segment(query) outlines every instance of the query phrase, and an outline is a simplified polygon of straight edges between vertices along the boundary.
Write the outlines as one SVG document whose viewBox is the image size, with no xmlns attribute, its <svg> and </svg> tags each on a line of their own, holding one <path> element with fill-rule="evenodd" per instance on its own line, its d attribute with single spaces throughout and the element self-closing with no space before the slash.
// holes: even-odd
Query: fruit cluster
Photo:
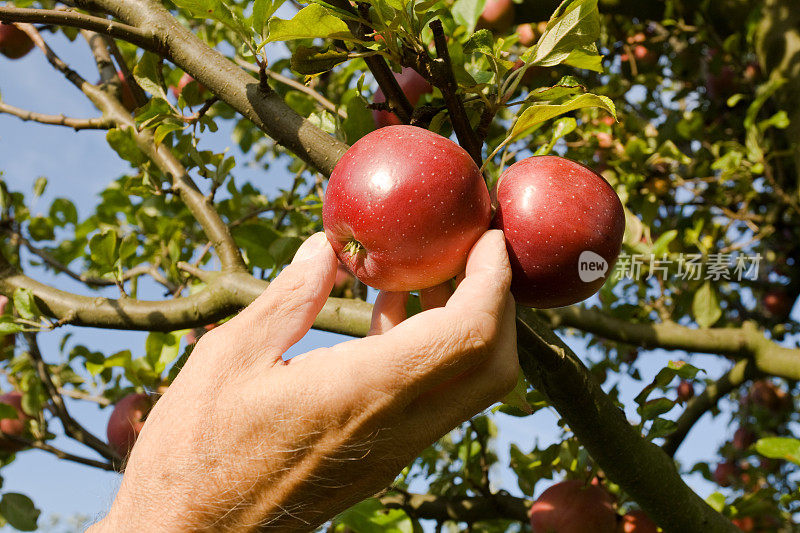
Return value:
<svg viewBox="0 0 800 533">
<path fill-rule="evenodd" d="M 357 141 L 340 160 L 330 177 L 323 207 L 323 223 L 327 236 L 342 263 L 362 282 L 380 290 L 407 291 L 428 288 L 447 281 L 464 270 L 468 252 L 480 236 L 491 227 L 504 231 L 513 274 L 512 292 L 519 304 L 541 308 L 566 306 L 588 298 L 605 283 L 620 251 L 625 225 L 624 210 L 612 187 L 598 174 L 578 163 L 556 156 L 529 157 L 514 164 L 501 175 L 491 197 L 481 173 L 467 152 L 449 139 L 415 126 L 395 125 L 378 129 Z"/>
</svg>

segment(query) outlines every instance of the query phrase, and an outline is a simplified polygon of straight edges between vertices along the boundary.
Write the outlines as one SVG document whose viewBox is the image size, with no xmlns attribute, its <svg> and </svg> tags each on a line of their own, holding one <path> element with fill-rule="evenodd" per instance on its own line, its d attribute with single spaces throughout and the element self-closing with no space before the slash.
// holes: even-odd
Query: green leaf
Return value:
<svg viewBox="0 0 800 533">
<path fill-rule="evenodd" d="M 472 33 L 476 26 L 478 20 L 486 4 L 486 0 L 457 0 L 453 6 L 452 11 L 453 18 L 457 24 L 467 27 L 467 33 Z"/>
<path fill-rule="evenodd" d="M 313 47 L 299 46 L 292 55 L 290 61 L 292 70 L 301 74 L 308 75 L 312 75 L 317 74 L 331 70 L 332 68 L 348 59 L 348 53 L 344 51 L 319 47 Z"/>
<path fill-rule="evenodd" d="M 141 88 L 154 96 L 163 100 L 167 100 L 167 96 L 162 86 L 163 80 L 161 74 L 161 61 L 159 57 L 154 54 L 146 51 L 133 70 L 134 77 Z"/>
<path fill-rule="evenodd" d="M 275 18 L 270 19 L 268 25 L 268 36 L 265 42 L 285 41 L 310 38 L 339 39 L 352 41 L 356 39 L 350 32 L 345 22 L 333 15 L 325 8 L 318 4 L 312 4 L 303 8 L 290 20 Z"/>
<path fill-rule="evenodd" d="M 508 405 L 528 414 L 533 414 L 533 409 L 527 401 L 526 396 L 528 388 L 528 383 L 522 371 L 520 371 L 518 377 L 517 383 L 514 389 L 502 399 L 502 403 Z"/>
<path fill-rule="evenodd" d="M 720 513 L 724 510 L 726 498 L 722 493 L 718 492 L 714 492 L 706 498 L 706 502 L 715 510 Z"/>
<path fill-rule="evenodd" d="M 190 330 L 183 330 L 168 333 L 156 332 L 150 333 L 146 340 L 146 359 L 156 374 L 160 374 L 171 363 L 178 357 L 179 353 L 180 340 Z"/>
<path fill-rule="evenodd" d="M 696 321 L 701 328 L 708 328 L 718 321 L 722 314 L 717 297 L 716 292 L 709 281 L 706 281 L 694 295 L 692 305 L 692 313 Z"/>
<path fill-rule="evenodd" d="M 121 263 L 125 263 L 130 257 L 134 256 L 139 244 L 137 236 L 131 232 L 123 238 L 119 246 L 118 256 Z"/>
<path fill-rule="evenodd" d="M 466 56 L 475 52 L 479 52 L 488 56 L 494 56 L 494 38 L 490 31 L 485 29 L 482 29 L 472 35 L 470 39 L 465 43 L 463 51 Z"/>
<path fill-rule="evenodd" d="M 0 317 L 0 336 L 18 333 L 24 331 L 24 326 L 13 321 L 13 317 L 5 315 Z"/>
<path fill-rule="evenodd" d="M 154 135 L 154 140 L 156 144 L 160 144 L 168 134 L 174 131 L 178 131 L 184 129 L 184 124 L 176 119 L 172 118 L 168 118 L 160 123 L 156 128 Z"/>
<path fill-rule="evenodd" d="M 261 35 L 267 21 L 286 0 L 255 0 L 253 4 L 253 9 L 251 19 L 251 25 L 257 34 Z"/>
<path fill-rule="evenodd" d="M 513 126 L 511 133 L 506 143 L 515 139 L 529 129 L 543 122 L 555 117 L 569 112 L 578 109 L 590 107 L 598 107 L 607 110 L 610 114 L 616 118 L 615 106 L 611 100 L 607 97 L 590 93 L 585 93 L 572 98 L 566 102 L 561 104 L 550 104 L 532 105 L 523 111 Z"/>
<path fill-rule="evenodd" d="M 672 410 L 676 404 L 675 402 L 667 398 L 658 398 L 646 402 L 638 407 L 637 410 L 643 420 L 651 420 Z"/>
<path fill-rule="evenodd" d="M 29 320 L 36 320 L 41 314 L 35 301 L 35 298 L 31 290 L 26 288 L 17 288 L 13 294 L 13 301 L 15 310 L 21 318 Z"/>
<path fill-rule="evenodd" d="M 89 242 L 89 246 L 91 258 L 98 266 L 104 267 L 110 270 L 116 262 L 117 257 L 118 237 L 116 231 L 112 229 L 106 229 L 101 232 L 93 235 Z"/>
<path fill-rule="evenodd" d="M 46 177 L 41 176 L 36 179 L 34 183 L 33 190 L 34 197 L 38 197 L 43 194 L 47 186 L 48 181 Z"/>
<path fill-rule="evenodd" d="M 69 223 L 76 224 L 78 219 L 77 210 L 72 202 L 65 198 L 56 198 L 51 205 L 49 212 L 49 216 L 53 221 L 56 224 L 61 227 Z"/>
<path fill-rule="evenodd" d="M 589 70 L 597 72 L 603 72 L 602 60 L 603 56 L 599 55 L 596 48 L 591 47 L 586 49 L 573 49 L 564 61 L 564 64 L 577 68 Z"/>
<path fill-rule="evenodd" d="M 405 533 L 413 533 L 414 529 L 411 519 L 402 509 L 386 509 L 377 498 L 370 498 L 359 503 L 337 516 L 332 522 L 336 525 L 342 525 L 358 532 Z"/>
<path fill-rule="evenodd" d="M 15 493 L 5 493 L 0 501 L 0 513 L 11 526 L 21 531 L 33 531 L 37 529 L 37 522 L 40 512 L 35 506 L 32 500 L 23 494 Z"/>
<path fill-rule="evenodd" d="M 755 444 L 755 448 L 757 452 L 766 457 L 776 459 L 781 459 L 790 461 L 796 464 L 800 465 L 800 440 L 787 437 L 771 437 L 759 439 Z"/>
<path fill-rule="evenodd" d="M 581 50 L 583 55 L 590 55 L 591 47 L 600 35 L 600 18 L 597 6 L 597 0 L 565 0 L 559 7 L 549 21 L 546 30 L 534 47 L 530 48 L 522 57 L 525 62 L 545 66 L 553 66 L 564 62 L 576 49 Z M 579 55 L 573 56 L 573 60 L 580 65 L 588 65 L 588 59 Z"/>
<path fill-rule="evenodd" d="M 653 423 L 647 436 L 650 441 L 656 438 L 662 438 L 667 436 L 674 432 L 677 426 L 676 422 L 662 418 L 656 418 Z"/>
<path fill-rule="evenodd" d="M 179 7 L 185 10 L 195 18 L 206 19 L 210 18 L 219 22 L 230 28 L 246 39 L 250 36 L 245 21 L 241 18 L 239 14 L 221 0 L 174 0 L 175 4 Z"/>
<path fill-rule="evenodd" d="M 110 147 L 123 159 L 129 162 L 136 167 L 142 165 L 147 160 L 140 150 L 133 139 L 131 130 L 128 128 L 116 128 L 108 131 L 106 135 L 106 139 Z"/>
</svg>

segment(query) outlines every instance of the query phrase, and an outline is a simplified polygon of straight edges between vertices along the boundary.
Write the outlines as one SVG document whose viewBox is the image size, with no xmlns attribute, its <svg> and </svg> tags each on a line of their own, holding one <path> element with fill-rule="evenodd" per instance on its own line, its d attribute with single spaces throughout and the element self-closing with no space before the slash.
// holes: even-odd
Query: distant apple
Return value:
<svg viewBox="0 0 800 533">
<path fill-rule="evenodd" d="M 8 24 L 0 23 L 0 54 L 10 59 L 18 59 L 23 57 L 29 53 L 35 45 L 27 34 L 12 24 Z"/>
<path fill-rule="evenodd" d="M 787 319 L 794 305 L 794 300 L 784 289 L 771 289 L 765 293 L 762 300 L 764 308 L 771 317 L 781 320 Z"/>
<path fill-rule="evenodd" d="M 692 383 L 686 380 L 679 381 L 677 388 L 677 400 L 682 403 L 684 403 L 693 398 L 695 393 Z"/>
<path fill-rule="evenodd" d="M 125 458 L 133 447 L 137 438 L 154 403 L 154 399 L 146 394 L 138 394 L 134 393 L 124 397 L 116 403 L 109 419 L 107 427 L 107 435 L 108 443 L 117 453 L 121 457 Z"/>
<path fill-rule="evenodd" d="M 521 24 L 522 25 L 517 26 L 516 32 L 518 36 L 520 44 L 524 46 L 529 47 L 536 43 L 539 36 L 535 27 L 531 23 Z"/>
<path fill-rule="evenodd" d="M 514 20 L 514 4 L 512 0 L 487 0 L 481 15 L 476 25 L 476 29 L 487 29 L 498 32 L 504 32 L 510 28 Z"/>
<path fill-rule="evenodd" d="M 117 75 L 121 83 L 121 100 L 123 105 L 128 111 L 133 112 L 137 108 L 137 104 L 133 92 L 124 75 L 121 71 L 117 71 Z"/>
<path fill-rule="evenodd" d="M 206 332 L 211 330 L 217 327 L 217 324 L 208 324 L 200 328 L 194 328 L 189 331 L 185 336 L 186 344 L 191 345 L 197 342 L 202 335 Z"/>
<path fill-rule="evenodd" d="M 417 72 L 413 68 L 404 67 L 400 73 L 394 73 L 394 76 L 403 92 L 412 106 L 415 106 L 422 96 L 433 91 L 432 86 Z M 390 111 L 380 110 L 373 110 L 373 117 L 378 128 L 394 125 L 401 125 L 402 123 L 398 116 Z M 386 99 L 382 89 L 378 88 L 375 94 L 374 103 L 384 103 Z"/>
<path fill-rule="evenodd" d="M 720 487 L 728 487 L 735 481 L 739 474 L 739 469 L 736 464 L 730 461 L 725 461 L 720 463 L 719 463 L 713 473 L 713 479 Z"/>
<path fill-rule="evenodd" d="M 529 517 L 533 533 L 617 533 L 617 517 L 613 507 L 613 499 L 605 489 L 595 485 L 585 485 L 581 481 L 571 480 L 554 484 L 542 493 L 529 510 Z"/>
<path fill-rule="evenodd" d="M 18 436 L 24 436 L 26 427 L 25 422 L 31 418 L 22 410 L 22 393 L 15 391 L 0 395 L 0 403 L 11 405 L 17 411 L 17 418 L 6 418 L 0 420 L 0 431 L 9 435 Z M 10 453 L 19 451 L 25 447 L 18 443 L 5 438 L 0 438 L 0 450 Z"/>
<path fill-rule="evenodd" d="M 658 533 L 658 527 L 643 510 L 632 510 L 622 516 L 619 533 Z"/>
<path fill-rule="evenodd" d="M 466 151 L 450 140 L 422 128 L 400 125 L 378 129 L 361 138 L 345 153 L 332 172 L 323 202 L 323 223 L 326 234 L 340 260 L 364 283 L 378 289 L 396 291 L 416 290 L 433 286 L 452 278 L 464 269 L 468 252 L 488 227 L 491 219 L 491 200 L 480 170 Z"/>
<path fill-rule="evenodd" d="M 584 300 L 599 290 L 610 274 L 620 252 L 625 226 L 625 217 L 622 205 L 614 190 L 599 174 L 576 162 L 556 156 L 537 156 L 521 160 L 511 166 L 500 176 L 496 188 L 497 209 L 492 225 L 504 231 L 513 273 L 512 290 L 517 302 L 523 305 L 540 308 L 562 307 Z"/>
<path fill-rule="evenodd" d="M 197 87 L 199 94 L 206 90 L 204 86 L 196 81 L 190 74 L 184 73 L 176 85 L 169 88 L 176 100 L 181 95 L 185 87 L 192 83 L 197 83 Z"/>
<path fill-rule="evenodd" d="M 756 441 L 756 437 L 754 433 L 748 429 L 743 427 L 739 427 L 734 433 L 732 441 L 734 448 L 741 450 L 745 450 Z"/>
</svg>

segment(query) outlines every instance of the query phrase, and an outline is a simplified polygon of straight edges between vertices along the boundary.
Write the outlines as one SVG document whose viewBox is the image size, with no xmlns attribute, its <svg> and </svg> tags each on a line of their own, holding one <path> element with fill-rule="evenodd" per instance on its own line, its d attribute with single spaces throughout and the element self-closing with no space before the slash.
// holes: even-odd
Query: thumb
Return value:
<svg viewBox="0 0 800 533">
<path fill-rule="evenodd" d="M 277 361 L 284 352 L 303 337 L 307 333 L 324 304 L 333 286 L 338 262 L 335 254 L 324 233 L 319 232 L 308 238 L 298 250 L 291 264 L 284 269 L 260 296 L 232 320 L 255 346 L 272 354 Z"/>
</svg>

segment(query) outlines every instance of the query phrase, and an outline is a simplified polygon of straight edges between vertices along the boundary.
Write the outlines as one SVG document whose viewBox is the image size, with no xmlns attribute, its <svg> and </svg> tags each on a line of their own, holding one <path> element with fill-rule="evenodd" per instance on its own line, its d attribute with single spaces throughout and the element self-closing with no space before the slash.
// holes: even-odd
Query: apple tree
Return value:
<svg viewBox="0 0 800 533">
<path fill-rule="evenodd" d="M 645 531 L 650 519 L 666 531 L 793 531 L 800 457 L 795 400 L 800 372 L 799 325 L 790 313 L 800 291 L 800 179 L 800 7 L 794 0 L 657 0 L 550 0 L 517 3 L 499 0 L 390 0 L 285 2 L 281 0 L 22 0 L 0 6 L 0 72 L 11 71 L 11 59 L 40 54 L 98 109 L 92 118 L 40 112 L 43 102 L 0 102 L 0 112 L 26 121 L 104 133 L 109 148 L 131 166 L 124 175 L 110 177 L 91 214 L 79 216 L 72 197 L 32 207 L 48 183 L 43 177 L 24 190 L 12 190 L 0 179 L 0 361 L 8 392 L 0 398 L 0 454 L 4 465 L 34 448 L 92 468 L 119 470 L 148 406 L 179 372 L 198 336 L 251 302 L 288 261 L 305 237 L 320 230 L 325 181 L 349 146 L 387 120 L 425 128 L 458 141 L 480 168 L 490 189 L 507 166 L 532 155 L 559 154 L 601 172 L 626 207 L 624 247 L 613 273 L 597 295 L 581 304 L 553 309 L 517 308 L 518 353 L 524 376 L 505 403 L 469 421 L 426 450 L 389 487 L 323 526 L 332 531 L 410 531 L 414 530 L 521 531 L 554 527 L 564 531 Z M 367 334 L 371 309 L 364 286 L 343 273 L 314 328 L 358 337 Z M 146 343 L 106 354 L 64 335 L 61 353 L 44 353 L 36 339 L 63 335 L 63 327 L 148 331 Z M 705 414 L 730 417 L 731 440 L 697 464 L 678 464 L 673 457 Z M 525 442 L 499 451 L 497 436 L 510 416 L 521 422 L 542 408 L 558 414 L 559 442 L 540 446 L 532 423 Z M 117 408 L 112 442 L 87 430 L 69 409 L 82 400 Z M 8 524 L 24 531 L 37 528 L 36 496 L 3 492 L 0 513 Z M 77 72 L 48 44 L 56 33 L 85 43 L 98 72 Z M 200 148 L 201 140 L 224 123 L 232 128 L 237 155 Z M 238 180 L 236 168 L 252 164 L 283 178 L 280 184 Z M 72 292 L 36 280 L 44 270 L 80 282 L 84 290 Z M 640 361 L 668 350 L 671 362 L 656 372 L 641 372 Z M 703 499 L 685 481 L 691 473 L 720 487 Z M 50 443 L 59 434 L 85 446 L 83 455 L 64 452 Z M 692 354 L 709 354 L 727 370 L 713 373 L 691 362 Z M 548 501 L 571 527 L 536 513 Z M 139 297 L 146 285 L 163 288 L 158 299 Z M 575 482 L 594 488 L 566 497 Z M 620 384 L 636 383 L 634 395 Z M 0 88 L 15 81 L 4 74 Z"/>
</svg>

